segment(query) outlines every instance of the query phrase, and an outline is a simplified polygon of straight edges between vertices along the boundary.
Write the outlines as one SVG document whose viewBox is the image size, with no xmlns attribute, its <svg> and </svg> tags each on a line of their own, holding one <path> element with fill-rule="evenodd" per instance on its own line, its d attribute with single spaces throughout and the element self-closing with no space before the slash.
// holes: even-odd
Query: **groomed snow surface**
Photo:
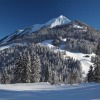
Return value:
<svg viewBox="0 0 100 100">
<path fill-rule="evenodd" d="M 0 100 L 100 100 L 100 84 L 92 83 L 89 84 L 89 83 L 82 84 L 78 85 L 80 84 L 68 85 L 51 85 L 48 83 L 28 83 L 24 84 L 3 84 L 5 85 L 0 84 Z"/>
</svg>

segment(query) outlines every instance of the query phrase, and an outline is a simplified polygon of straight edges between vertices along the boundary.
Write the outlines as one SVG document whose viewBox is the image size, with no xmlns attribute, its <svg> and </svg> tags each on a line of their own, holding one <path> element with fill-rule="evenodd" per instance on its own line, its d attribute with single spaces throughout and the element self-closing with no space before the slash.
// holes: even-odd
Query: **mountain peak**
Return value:
<svg viewBox="0 0 100 100">
<path fill-rule="evenodd" d="M 67 18 L 65 16 L 61 15 L 60 14 L 59 18 Z"/>
<path fill-rule="evenodd" d="M 37 31 L 38 30 L 44 26 L 49 26 L 49 28 L 51 28 L 61 25 L 67 24 L 71 22 L 69 19 L 62 15 L 61 15 L 56 18 L 54 18 L 50 20 L 44 24 L 36 24 L 32 26 L 32 31 L 31 32 Z"/>
<path fill-rule="evenodd" d="M 51 19 L 51 20 L 46 23 L 45 24 L 45 25 L 49 25 L 51 29 L 52 28 L 60 25 L 63 25 L 71 22 L 69 19 L 62 15 L 59 16 L 59 17 Z"/>
</svg>

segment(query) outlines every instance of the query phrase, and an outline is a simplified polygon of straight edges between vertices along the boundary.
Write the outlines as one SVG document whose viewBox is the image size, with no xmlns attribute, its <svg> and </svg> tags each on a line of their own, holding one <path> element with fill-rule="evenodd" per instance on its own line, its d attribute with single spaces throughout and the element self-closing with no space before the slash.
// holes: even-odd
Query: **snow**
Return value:
<svg viewBox="0 0 100 100">
<path fill-rule="evenodd" d="M 46 40 L 40 43 L 45 44 L 52 44 L 52 40 L 53 42 L 52 38 L 51 40 Z"/>
<path fill-rule="evenodd" d="M 0 46 L 0 51 L 6 49 L 10 47 L 9 45 L 1 47 Z"/>
<path fill-rule="evenodd" d="M 80 84 L 68 85 L 70 84 L 64 85 L 66 84 L 60 85 L 51 85 L 48 83 L 25 83 L 23 84 L 0 84 L 0 100 L 100 100 L 100 84 L 94 83 L 88 83 Z"/>
<path fill-rule="evenodd" d="M 66 55 L 74 58 L 75 59 L 80 61 L 81 62 L 82 70 L 84 73 L 83 72 L 83 77 L 85 77 L 88 72 L 91 65 L 93 65 L 93 63 L 91 61 L 91 57 L 96 55 L 94 53 L 90 54 L 76 53 L 71 52 L 67 51 L 66 50 Z M 87 55 L 90 57 L 85 57 Z"/>
<path fill-rule="evenodd" d="M 44 24 L 46 25 L 50 25 L 50 28 L 57 27 L 55 26 L 67 24 L 71 22 L 69 19 L 62 15 L 59 16 L 59 17 L 51 19 L 51 20 Z"/>
<path fill-rule="evenodd" d="M 19 32 L 23 32 L 22 28 L 21 30 L 20 28 Z"/>
<path fill-rule="evenodd" d="M 82 29 L 83 27 L 80 26 L 75 24 L 74 26 L 73 24 L 73 28 L 78 28 Z"/>
<path fill-rule="evenodd" d="M 66 38 L 63 38 L 62 41 L 66 42 Z"/>
<path fill-rule="evenodd" d="M 40 43 L 37 43 L 43 46 L 46 46 L 52 49 L 52 48 L 56 47 L 52 45 L 52 40 L 47 40 L 45 41 L 44 41 Z"/>
<path fill-rule="evenodd" d="M 13 43 L 8 45 L 2 46 L 0 47 L 0 51 L 5 49 L 10 48 L 16 45 L 22 46 L 28 44 L 24 42 L 25 43 Z"/>
<path fill-rule="evenodd" d="M 59 52 L 57 51 L 64 52 L 65 51 L 66 53 L 66 55 L 64 55 L 65 60 L 66 59 L 69 57 L 73 57 L 75 59 L 80 61 L 81 63 L 83 75 L 83 77 L 86 77 L 87 74 L 91 65 L 93 65 L 93 63 L 91 61 L 91 57 L 96 55 L 94 53 L 90 54 L 77 53 L 68 51 L 66 51 L 64 50 L 65 46 L 64 44 L 60 45 L 59 48 L 56 48 L 53 44 L 52 46 L 52 41 L 54 40 L 47 40 L 40 43 L 41 44 L 48 47 L 55 52 Z M 85 57 L 88 55 L 90 57 Z M 66 39 L 61 39 L 64 40 Z"/>
</svg>

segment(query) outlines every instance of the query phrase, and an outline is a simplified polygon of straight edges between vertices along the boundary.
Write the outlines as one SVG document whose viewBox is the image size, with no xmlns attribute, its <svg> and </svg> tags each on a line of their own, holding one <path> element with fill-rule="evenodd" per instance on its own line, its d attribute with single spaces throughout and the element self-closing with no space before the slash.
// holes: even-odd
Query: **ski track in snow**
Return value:
<svg viewBox="0 0 100 100">
<path fill-rule="evenodd" d="M 86 83 L 82 84 L 66 85 L 62 84 L 64 85 L 51 85 L 48 83 L 25 83 L 23 84 L 6 84 L 2 85 L 1 83 L 0 88 L 0 100 L 23 100 L 21 99 L 26 100 L 100 100 L 100 84 L 92 83 Z"/>
</svg>

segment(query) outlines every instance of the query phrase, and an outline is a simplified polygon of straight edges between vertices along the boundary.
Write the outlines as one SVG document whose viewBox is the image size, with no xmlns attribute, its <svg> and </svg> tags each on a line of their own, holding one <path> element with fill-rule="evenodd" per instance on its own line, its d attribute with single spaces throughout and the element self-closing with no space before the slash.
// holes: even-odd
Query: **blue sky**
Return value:
<svg viewBox="0 0 100 100">
<path fill-rule="evenodd" d="M 52 18 L 60 16 L 58 15 L 63 15 L 67 17 L 68 19 L 72 20 L 76 19 L 86 23 L 95 28 L 100 30 L 100 0 L 0 0 L 0 38 L 4 38 L 3 37 L 12 33 L 16 30 L 19 29 L 24 28 L 30 26 L 34 24 L 44 23 L 51 19 Z"/>
</svg>

